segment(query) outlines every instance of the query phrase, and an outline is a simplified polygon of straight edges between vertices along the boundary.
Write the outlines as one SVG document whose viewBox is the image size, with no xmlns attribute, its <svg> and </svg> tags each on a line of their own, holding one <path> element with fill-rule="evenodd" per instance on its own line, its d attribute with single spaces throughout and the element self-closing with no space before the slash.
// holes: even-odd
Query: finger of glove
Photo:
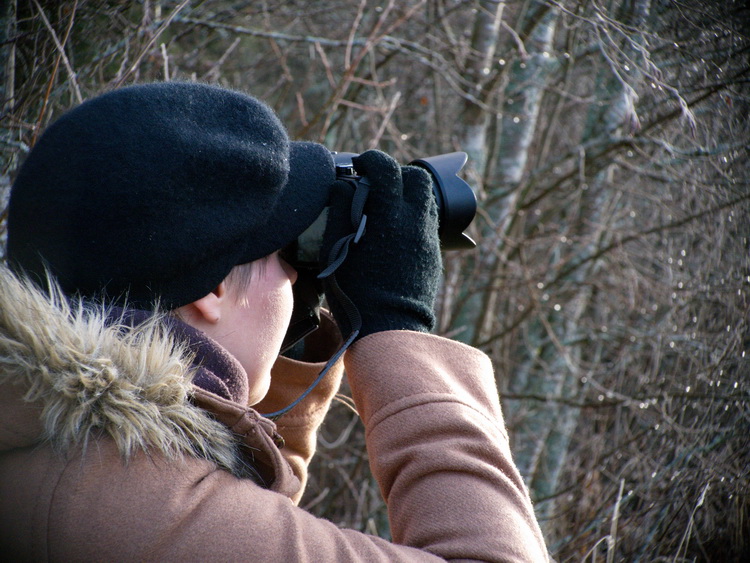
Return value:
<svg viewBox="0 0 750 563">
<path fill-rule="evenodd" d="M 407 203 L 417 203 L 423 205 L 431 199 L 434 199 L 432 180 L 429 173 L 422 168 L 414 166 L 403 166 L 401 169 L 404 198 Z"/>
<path fill-rule="evenodd" d="M 328 260 L 328 254 L 333 244 L 340 239 L 345 236 L 352 233 L 354 228 L 352 225 L 350 214 L 354 189 L 347 181 L 338 180 L 332 184 L 330 192 L 329 203 L 328 216 L 324 233 L 321 256 L 324 260 Z"/>
<path fill-rule="evenodd" d="M 378 150 L 369 150 L 351 160 L 358 174 L 367 178 L 371 187 L 370 194 L 368 198 L 368 212 L 386 212 L 390 206 L 398 206 L 402 197 L 403 187 L 400 166 L 392 157 Z"/>
<path fill-rule="evenodd" d="M 424 169 L 413 166 L 403 166 L 402 171 L 404 198 L 406 203 L 412 210 L 411 214 L 420 221 L 424 222 L 424 228 L 429 231 L 438 230 L 438 213 L 437 204 L 433 190 L 433 182 L 428 172 Z"/>
</svg>

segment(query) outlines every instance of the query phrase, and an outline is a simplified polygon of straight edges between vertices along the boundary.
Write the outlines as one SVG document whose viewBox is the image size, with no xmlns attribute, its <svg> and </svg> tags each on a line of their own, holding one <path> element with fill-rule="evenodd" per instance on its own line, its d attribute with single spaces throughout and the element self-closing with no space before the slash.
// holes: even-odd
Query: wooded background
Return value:
<svg viewBox="0 0 750 563">
<path fill-rule="evenodd" d="M 1 117 L 0 235 L 2 239 L 8 190 L 20 163 L 48 123 L 89 96 L 130 83 L 160 80 L 195 80 L 243 90 L 264 99 L 276 109 L 293 138 L 319 141 L 334 150 L 359 152 L 376 146 L 403 161 L 461 149 L 471 155 L 465 174 L 478 195 L 480 210 L 471 230 L 478 249 L 445 253 L 445 279 L 438 303 L 439 333 L 483 349 L 494 362 L 515 458 L 530 489 L 552 555 L 560 561 L 746 561 L 750 552 L 750 336 L 750 184 L 749 148 L 750 12 L 741 0 L 326 0 L 318 1 L 144 0 L 131 2 L 14 0 L 3 3 L 0 26 Z M 361 425 L 343 395 L 324 428 L 303 507 L 342 525 L 389 537 L 385 508 L 368 470 Z"/>
</svg>

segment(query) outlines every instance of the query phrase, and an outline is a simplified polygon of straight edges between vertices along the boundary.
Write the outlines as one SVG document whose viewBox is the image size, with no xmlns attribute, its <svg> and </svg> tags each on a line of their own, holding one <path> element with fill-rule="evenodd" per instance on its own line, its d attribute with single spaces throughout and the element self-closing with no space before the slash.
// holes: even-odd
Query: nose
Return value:
<svg viewBox="0 0 750 563">
<path fill-rule="evenodd" d="M 293 286 L 297 280 L 298 276 L 297 270 L 292 266 L 283 258 L 279 257 L 282 267 L 289 278 Z"/>
</svg>

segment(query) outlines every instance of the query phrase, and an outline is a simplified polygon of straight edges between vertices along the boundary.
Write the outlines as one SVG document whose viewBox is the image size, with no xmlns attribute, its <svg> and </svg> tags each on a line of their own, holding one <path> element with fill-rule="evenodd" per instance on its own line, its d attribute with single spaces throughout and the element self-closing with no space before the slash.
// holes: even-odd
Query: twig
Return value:
<svg viewBox="0 0 750 563">
<path fill-rule="evenodd" d="M 220 70 L 219 70 L 229 56 L 235 49 L 239 44 L 241 39 L 238 36 L 232 43 L 225 51 L 222 55 L 211 67 L 203 76 L 204 79 L 208 79 L 212 81 L 218 80 Z"/>
<path fill-rule="evenodd" d="M 160 48 L 163 60 L 164 70 L 164 79 L 167 83 L 170 81 L 169 69 L 169 65 L 168 61 L 169 61 L 165 43 L 162 42 L 160 45 Z"/>
<path fill-rule="evenodd" d="M 331 88 L 335 88 L 335 80 L 332 72 L 332 68 L 330 63 L 325 52 L 322 47 L 321 43 L 316 42 L 313 44 L 316 51 L 319 55 L 322 63 L 324 67 L 329 85 Z"/>
<path fill-rule="evenodd" d="M 58 50 L 58 61 L 62 60 L 68 73 L 78 103 L 82 103 L 83 99 L 77 81 L 76 75 L 71 66 L 68 58 L 65 52 L 64 46 L 67 42 L 74 20 L 77 7 L 77 0 L 75 2 L 71 13 L 71 17 L 67 27 L 65 36 L 62 43 L 60 41 L 56 33 L 50 23 L 43 9 L 40 5 L 37 0 L 33 0 L 35 5 L 45 26 L 48 30 Z"/>
<path fill-rule="evenodd" d="M 455 66 L 438 53 L 430 50 L 419 44 L 389 35 L 383 35 L 377 39 L 380 47 L 387 50 L 403 52 L 406 56 L 414 58 L 419 62 L 441 75 L 453 91 L 462 98 L 475 104 L 490 114 L 497 114 L 498 110 L 484 102 L 468 91 L 475 86 L 464 77 L 455 71 Z M 295 35 L 226 24 L 188 17 L 176 17 L 174 22 L 204 26 L 213 29 L 219 29 L 238 34 L 269 38 L 281 41 L 312 43 L 317 52 L 322 55 L 322 47 L 346 47 L 350 44 L 367 47 L 370 38 L 354 38 L 350 40 L 336 40 L 318 36 L 311 36 Z M 305 128 L 302 132 L 304 136 L 310 128 Z"/>
<path fill-rule="evenodd" d="M 308 122 L 307 122 L 304 103 L 304 99 L 302 94 L 299 90 L 295 94 L 299 116 L 300 116 L 300 121 L 303 126 L 306 126 Z"/>
<path fill-rule="evenodd" d="M 621 503 L 623 499 L 624 479 L 620 479 L 620 483 L 617 498 L 614 506 L 612 520 L 610 529 L 610 533 L 607 539 L 607 563 L 612 563 L 614 562 L 619 516 L 619 511 Z"/>
<path fill-rule="evenodd" d="M 710 208 L 673 221 L 668 223 L 655 226 L 651 228 L 636 232 L 621 238 L 601 248 L 582 259 L 561 270 L 558 274 L 548 285 L 552 285 L 564 279 L 584 264 L 600 258 L 614 249 L 619 248 L 633 241 L 659 232 L 672 230 L 712 214 L 736 205 L 742 202 L 750 199 L 750 194 L 743 194 L 739 196 Z"/>
<path fill-rule="evenodd" d="M 500 23 L 503 27 L 511 36 L 514 40 L 517 46 L 522 61 L 529 59 L 529 54 L 525 47 L 523 41 L 519 35 L 508 23 L 503 20 Z"/>
<path fill-rule="evenodd" d="M 183 0 L 170 14 L 161 24 L 147 44 L 141 51 L 127 71 L 119 78 L 115 85 L 116 88 L 121 86 L 129 77 L 132 73 L 136 71 L 142 60 L 150 50 L 164 31 L 165 31 L 172 21 L 183 8 L 188 4 L 190 0 Z"/>
<path fill-rule="evenodd" d="M 366 0 L 361 0 L 354 20 L 350 28 L 350 32 L 346 42 L 344 61 L 344 67 L 349 68 L 351 64 L 351 55 L 356 33 L 364 13 L 364 9 L 366 6 Z"/>
<path fill-rule="evenodd" d="M 401 92 L 396 92 L 390 104 L 378 130 L 373 138 L 370 142 L 369 147 L 373 148 L 378 144 L 387 126 L 388 125 L 401 97 Z"/>
<path fill-rule="evenodd" d="M 324 438 L 322 434 L 318 434 L 318 442 L 327 449 L 334 449 L 340 447 L 349 440 L 351 433 L 359 421 L 359 417 L 355 414 L 347 426 L 336 439 L 330 442 Z"/>
<path fill-rule="evenodd" d="M 691 513 L 687 527 L 681 539 L 673 560 L 676 562 L 682 560 L 683 554 L 686 550 L 691 536 L 695 520 L 695 515 L 697 511 L 704 503 L 706 495 L 710 487 L 710 483 L 708 481 L 703 488 L 698 500 Z"/>
</svg>

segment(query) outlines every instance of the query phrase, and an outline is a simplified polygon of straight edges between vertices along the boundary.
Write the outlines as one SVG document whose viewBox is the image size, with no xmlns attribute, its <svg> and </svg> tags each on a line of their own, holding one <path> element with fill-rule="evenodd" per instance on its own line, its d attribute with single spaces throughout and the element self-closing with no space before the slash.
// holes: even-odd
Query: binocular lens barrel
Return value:
<svg viewBox="0 0 750 563">
<path fill-rule="evenodd" d="M 463 232 L 471 223 L 475 217 L 477 206 L 476 196 L 470 186 L 458 174 L 468 159 L 467 153 L 458 151 L 414 160 L 408 164 L 426 169 L 433 179 L 433 189 L 439 213 L 439 236 L 442 249 L 445 250 L 474 248 L 477 244 Z M 359 177 L 352 163 L 352 158 L 359 155 L 355 152 L 332 153 L 338 177 Z"/>
<path fill-rule="evenodd" d="M 471 187 L 457 175 L 468 159 L 466 152 L 454 152 L 415 160 L 409 164 L 426 169 L 433 178 L 433 189 L 437 203 L 439 215 L 439 236 L 443 250 L 456 249 L 467 249 L 475 247 L 476 243 L 467 235 L 463 232 L 471 223 L 475 217 L 477 206 L 476 197 Z"/>
</svg>

